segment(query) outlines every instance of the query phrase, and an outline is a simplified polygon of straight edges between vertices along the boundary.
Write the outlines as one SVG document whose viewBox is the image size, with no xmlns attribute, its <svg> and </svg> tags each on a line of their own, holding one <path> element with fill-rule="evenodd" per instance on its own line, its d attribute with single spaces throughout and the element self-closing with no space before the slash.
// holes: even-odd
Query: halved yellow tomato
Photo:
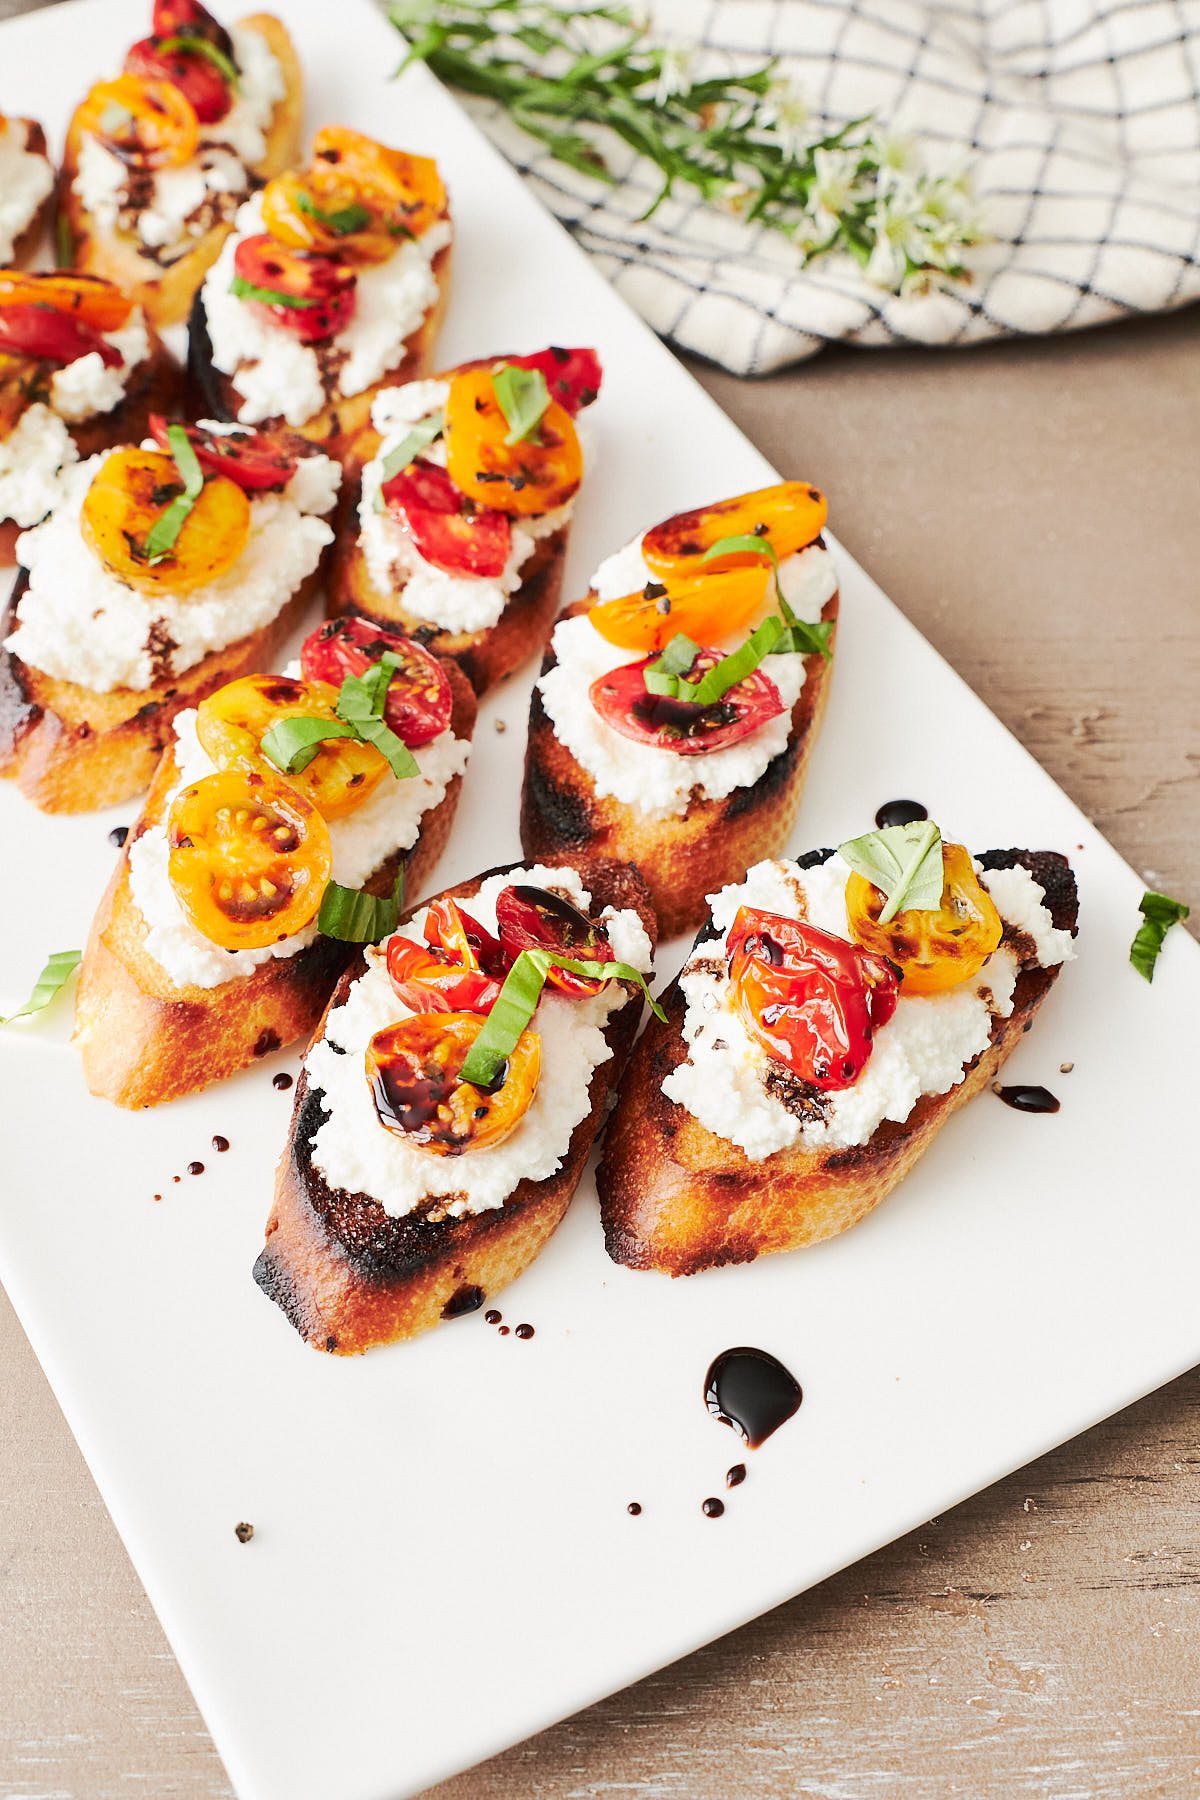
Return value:
<svg viewBox="0 0 1200 1800">
<path fill-rule="evenodd" d="M 118 330 L 126 323 L 134 304 L 115 284 L 101 277 L 84 273 L 19 271 L 0 269 L 0 308 L 15 305 L 34 305 L 48 307 L 102 333 Z"/>
<path fill-rule="evenodd" d="M 722 570 L 756 562 L 751 551 L 733 553 L 704 562 L 705 553 L 721 540 L 734 537 L 759 537 L 768 540 L 780 562 L 814 541 L 826 522 L 828 508 L 824 496 L 808 483 L 786 482 L 672 516 L 644 533 L 641 549 L 647 565 L 659 575 L 693 576 L 701 569 Z"/>
<path fill-rule="evenodd" d="M 701 645 L 711 645 L 745 627 L 765 606 L 773 574 L 767 563 L 752 563 L 747 566 L 688 579 L 671 579 L 664 583 L 650 582 L 643 591 L 592 606 L 587 616 L 607 642 L 646 653 L 661 649 L 679 632 Z"/>
<path fill-rule="evenodd" d="M 397 150 L 349 128 L 333 125 L 322 128 L 314 137 L 309 171 L 304 178 L 324 211 L 331 210 L 323 195 L 331 199 L 343 194 L 342 206 L 356 202 L 374 214 L 376 226 L 386 235 L 389 255 L 399 241 L 423 235 L 447 210 L 447 194 L 434 160 Z"/>
<path fill-rule="evenodd" d="M 877 922 L 886 900 L 881 891 L 857 872 L 851 874 L 846 889 L 846 910 L 851 936 L 859 945 L 890 960 L 902 970 L 904 995 L 940 993 L 974 976 L 1001 941 L 1004 926 L 995 905 L 975 874 L 969 852 L 960 844 L 943 843 L 944 888 L 939 910 L 904 909 L 884 926 Z"/>
<path fill-rule="evenodd" d="M 148 535 L 184 487 L 174 458 L 166 453 L 129 448 L 111 452 L 95 475 L 82 504 L 81 525 L 84 539 L 106 568 L 124 582 L 142 592 L 187 591 L 215 580 L 234 564 L 245 548 L 250 529 L 250 503 L 244 491 L 226 476 L 208 475 L 171 548 L 152 563 L 145 548 Z"/>
<path fill-rule="evenodd" d="M 509 424 L 497 397 L 491 367 L 463 370 L 452 377 L 445 410 L 445 435 L 448 474 L 459 489 L 481 505 L 517 516 L 547 512 L 565 504 L 577 492 L 582 476 L 582 451 L 572 418 L 558 402 L 551 400 L 532 437 L 508 445 Z"/>
<path fill-rule="evenodd" d="M 300 932 L 316 915 L 331 871 L 331 847 L 327 826 L 319 813 L 280 777 L 244 769 L 228 769 L 183 789 L 172 803 L 167 822 L 169 880 L 185 916 L 204 937 L 228 950 L 265 948 Z"/>
<path fill-rule="evenodd" d="M 189 160 L 197 148 L 199 126 L 196 112 L 182 90 L 169 81 L 125 73 L 115 79 L 94 85 L 76 113 L 75 125 L 93 135 L 118 158 L 132 167 L 156 169 L 180 166 Z"/>
<path fill-rule="evenodd" d="M 375 1034 L 366 1051 L 366 1071 L 380 1124 L 416 1148 L 447 1157 L 499 1143 L 514 1130 L 535 1096 L 540 1070 L 540 1037 L 530 1029 L 523 1031 L 506 1065 L 502 1082 L 490 1092 L 460 1079 L 459 1072 L 486 1019 L 474 1013 L 427 1012 L 414 1015 Z"/>
<path fill-rule="evenodd" d="M 334 721 L 337 689 L 328 684 L 272 675 L 244 677 L 219 689 L 199 704 L 196 733 L 203 748 L 220 769 L 241 768 L 266 769 L 301 793 L 328 820 L 342 817 L 359 808 L 388 772 L 387 760 L 373 746 L 348 736 L 321 741 L 312 760 L 303 769 L 281 774 L 263 753 L 262 738 L 284 719 L 302 717 Z"/>
</svg>

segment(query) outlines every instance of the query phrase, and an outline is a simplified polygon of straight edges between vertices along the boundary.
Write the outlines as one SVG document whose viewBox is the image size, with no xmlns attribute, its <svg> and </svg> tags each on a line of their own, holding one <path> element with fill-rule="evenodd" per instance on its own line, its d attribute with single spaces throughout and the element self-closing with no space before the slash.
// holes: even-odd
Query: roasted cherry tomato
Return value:
<svg viewBox="0 0 1200 1800">
<path fill-rule="evenodd" d="M 133 310 L 133 301 L 115 285 L 102 277 L 76 272 L 38 272 L 0 270 L 0 308 L 22 305 L 48 309 L 98 333 L 112 333 L 127 323 Z"/>
<path fill-rule="evenodd" d="M 582 453 L 571 416 L 552 398 L 532 439 L 506 444 L 510 427 L 495 392 L 492 368 L 475 368 L 456 373 L 451 380 L 445 411 L 445 434 L 448 474 L 458 489 L 482 506 L 498 507 L 506 513 L 520 515 L 543 513 L 564 505 L 578 489 L 582 475 Z"/>
<path fill-rule="evenodd" d="M 227 432 L 216 432 L 197 425 L 187 424 L 183 428 L 202 468 L 227 477 L 248 493 L 282 490 L 295 473 L 301 458 L 291 449 L 287 436 L 245 428 Z M 148 418 L 149 431 L 164 449 L 169 449 L 168 429 L 179 423 L 152 412 Z"/>
<path fill-rule="evenodd" d="M 0 301 L 0 352 L 54 362 L 61 365 L 69 364 L 92 352 L 98 353 L 106 367 L 119 366 L 122 360 L 119 352 L 95 331 L 70 316 L 43 304 L 11 304 Z"/>
<path fill-rule="evenodd" d="M 551 396 L 573 417 L 597 398 L 602 380 L 602 367 L 596 351 L 590 348 L 566 349 L 555 345 L 543 351 L 521 356 L 511 356 L 503 359 L 512 365 L 542 372 Z"/>
<path fill-rule="evenodd" d="M 895 963 L 903 973 L 905 994 L 934 994 L 953 987 L 975 975 L 1002 940 L 1003 923 L 993 901 L 976 876 L 969 852 L 960 844 L 943 843 L 944 886 L 940 908 L 933 910 L 903 909 L 882 927 L 877 921 L 886 901 L 883 893 L 859 873 L 852 873 L 846 887 L 846 910 L 851 934 L 857 943 Z"/>
<path fill-rule="evenodd" d="M 893 1016 L 898 998 L 899 977 L 887 961 L 811 924 L 745 906 L 739 910 L 725 944 L 735 1005 L 748 1033 L 803 1081 L 828 1092 L 854 1085 L 870 1057 L 874 1032 Z"/>
<path fill-rule="evenodd" d="M 589 699 L 602 721 L 622 735 L 642 744 L 683 755 L 707 754 L 726 748 L 752 733 L 785 710 L 777 687 L 759 667 L 715 702 L 705 705 L 653 695 L 646 690 L 643 674 L 653 657 L 634 664 L 624 665 L 596 679 L 589 688 Z M 723 658 L 717 650 L 701 649 L 688 672 L 688 680 L 696 681 Z"/>
<path fill-rule="evenodd" d="M 644 533 L 641 553 L 649 568 L 660 574 L 694 575 L 705 569 L 712 571 L 732 568 L 756 560 L 746 551 L 703 562 L 705 552 L 723 538 L 756 536 L 767 539 L 781 562 L 815 540 L 828 518 L 825 497 L 808 483 L 787 482 L 673 516 Z"/>
<path fill-rule="evenodd" d="M 445 468 L 418 459 L 382 484 L 381 493 L 387 512 L 406 528 L 420 556 L 435 566 L 450 573 L 493 578 L 502 575 L 511 554 L 511 524 L 506 514 L 469 499 L 457 488 Z"/>
<path fill-rule="evenodd" d="M 306 680 L 325 682 L 337 689 L 348 676 L 362 674 L 389 652 L 400 660 L 387 689 L 384 722 L 411 750 L 434 740 L 450 725 L 454 700 L 449 679 L 440 661 L 420 645 L 397 632 L 352 614 L 322 624 L 306 639 L 301 651 L 301 671 Z"/>
<path fill-rule="evenodd" d="M 185 43 L 176 43 L 170 48 L 162 47 L 173 43 L 169 38 L 160 42 L 152 37 L 137 41 L 126 55 L 125 71 L 133 75 L 171 83 L 182 92 L 190 104 L 200 125 L 213 123 L 226 116 L 232 103 L 231 87 L 219 68 L 200 50 L 187 48 Z"/>
<path fill-rule="evenodd" d="M 358 809 L 388 772 L 387 760 L 373 746 L 354 738 L 340 737 L 321 742 L 313 759 L 303 768 L 290 773 L 277 771 L 261 747 L 264 734 L 285 719 L 301 717 L 334 720 L 337 691 L 326 684 L 292 679 L 278 674 L 244 677 L 221 688 L 200 703 L 196 726 L 200 744 L 218 767 L 269 770 L 301 793 L 327 819 L 337 819 Z"/>
<path fill-rule="evenodd" d="M 501 1142 L 516 1126 L 534 1098 L 540 1070 L 540 1039 L 530 1028 L 522 1033 L 506 1065 L 501 1083 L 491 1093 L 460 1079 L 459 1072 L 485 1021 L 477 1013 L 427 1012 L 404 1020 L 375 1034 L 366 1051 L 366 1071 L 380 1123 L 413 1146 L 440 1155 L 457 1155 Z"/>
<path fill-rule="evenodd" d="M 576 961 L 613 962 L 613 953 L 601 927 L 568 900 L 545 889 L 527 885 L 515 885 L 503 889 L 496 903 L 497 923 L 502 945 L 512 960 L 523 950 L 542 949 L 558 951 Z M 547 975 L 551 984 L 570 996 L 581 997 L 599 994 L 607 981 L 579 975 L 553 965 Z"/>
<path fill-rule="evenodd" d="M 198 118 L 187 96 L 171 82 L 127 73 L 115 79 L 95 85 L 83 102 L 75 119 L 80 128 L 96 136 L 105 147 L 131 167 L 153 170 L 181 166 L 192 157 L 198 142 Z"/>
<path fill-rule="evenodd" d="M 587 616 L 604 639 L 623 648 L 659 651 L 680 631 L 698 643 L 710 643 L 730 636 L 749 625 L 766 606 L 771 585 L 772 569 L 765 563 L 684 579 L 672 578 L 666 583 L 651 581 L 638 593 L 593 605 Z"/>
<path fill-rule="evenodd" d="M 314 135 L 311 158 L 311 177 L 316 191 L 334 196 L 345 191 L 370 211 L 394 248 L 399 242 L 422 236 L 447 210 L 447 194 L 434 160 L 392 149 L 343 125 L 323 127 Z"/>
<path fill-rule="evenodd" d="M 84 498 L 81 515 L 82 536 L 102 563 L 121 580 L 143 592 L 186 591 L 213 581 L 233 565 L 244 550 L 249 535 L 250 509 L 246 496 L 236 484 L 218 475 L 207 478 L 171 549 L 152 564 L 145 550 L 147 535 L 184 488 L 173 456 L 133 448 L 116 450 L 104 459 Z"/>
<path fill-rule="evenodd" d="M 183 789 L 172 804 L 167 823 L 169 880 L 186 918 L 203 936 L 229 950 L 266 948 L 301 931 L 316 914 L 331 871 L 331 846 L 326 822 L 307 800 L 279 777 L 246 769 L 227 769 Z"/>
<path fill-rule="evenodd" d="M 424 927 L 425 936 L 430 945 L 443 951 L 464 967 L 482 970 L 485 974 L 504 980 L 513 959 L 500 940 L 479 924 L 477 920 L 454 900 L 444 898 L 433 901 L 427 909 Z"/>
<path fill-rule="evenodd" d="M 240 240 L 234 253 L 235 275 L 263 295 L 277 295 L 279 299 L 265 299 L 243 294 L 244 303 L 273 324 L 281 326 L 306 343 L 327 339 L 343 329 L 353 318 L 356 305 L 357 276 L 351 267 L 328 257 L 286 247 L 264 233 Z"/>
<path fill-rule="evenodd" d="M 388 974 L 397 997 L 412 1013 L 441 1012 L 469 1012 L 485 1015 L 490 1011 L 502 988 L 502 979 L 487 975 L 478 968 L 466 966 L 452 958 L 448 952 L 417 943 L 396 933 L 389 941 L 386 954 Z"/>
<path fill-rule="evenodd" d="M 233 51 L 232 40 L 228 32 L 211 13 L 197 0 L 153 0 L 152 30 L 155 38 L 161 40 L 177 36 L 200 37 L 215 46 L 232 59 Z"/>
</svg>

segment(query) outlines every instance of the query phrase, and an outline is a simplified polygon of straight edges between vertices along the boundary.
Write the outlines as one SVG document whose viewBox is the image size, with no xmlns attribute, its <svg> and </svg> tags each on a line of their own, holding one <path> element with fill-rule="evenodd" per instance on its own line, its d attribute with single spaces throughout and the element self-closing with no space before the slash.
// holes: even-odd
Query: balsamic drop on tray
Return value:
<svg viewBox="0 0 1200 1800">
<path fill-rule="evenodd" d="M 708 1410 L 719 1420 L 730 1425 L 750 1448 L 757 1448 L 798 1410 L 803 1397 L 801 1386 L 779 1360 L 762 1349 L 744 1346 L 726 1350 L 713 1361 L 706 1375 L 704 1393 Z"/>
</svg>

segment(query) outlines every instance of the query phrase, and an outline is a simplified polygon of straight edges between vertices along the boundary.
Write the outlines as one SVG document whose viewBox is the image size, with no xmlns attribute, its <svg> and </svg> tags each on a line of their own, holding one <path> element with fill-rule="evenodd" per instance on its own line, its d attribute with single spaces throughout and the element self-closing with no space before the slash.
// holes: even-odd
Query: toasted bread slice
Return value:
<svg viewBox="0 0 1200 1800">
<path fill-rule="evenodd" d="M 805 658 L 805 681 L 794 707 L 788 744 L 752 785 L 735 789 L 723 799 L 693 798 L 682 816 L 651 817 L 612 797 L 598 797 L 591 777 L 556 735 L 536 687 L 532 694 L 520 820 L 523 853 L 541 861 L 569 860 L 578 855 L 610 856 L 637 866 L 649 886 L 663 937 L 694 929 L 707 912 L 705 896 L 742 877 L 755 862 L 778 853 L 789 836 L 799 808 L 809 759 L 827 703 L 832 663 L 817 653 Z M 823 609 L 822 620 L 836 622 L 839 597 L 835 594 Z M 588 612 L 595 594 L 565 610 L 564 618 Z M 547 648 L 542 673 L 554 666 L 553 650 Z"/>
<path fill-rule="evenodd" d="M 321 937 L 293 957 L 276 959 L 215 988 L 177 985 L 145 949 L 147 923 L 133 900 L 129 877 L 129 848 L 148 827 L 162 822 L 176 774 L 173 751 L 162 757 L 141 817 L 127 841 L 93 922 L 79 975 L 74 1036 L 82 1054 L 85 1077 L 91 1092 L 130 1109 L 155 1105 L 204 1088 L 314 1029 L 332 989 L 358 954 L 357 946 Z M 413 892 L 427 879 L 448 840 L 462 780 L 455 776 L 441 801 L 423 817 L 420 837 L 405 858 L 398 853 L 385 861 L 366 885 L 375 894 L 391 893 L 402 860 Z M 472 736 L 476 710 L 473 692 L 457 670 L 449 666 L 453 697 L 451 728 L 459 739 Z"/>
<path fill-rule="evenodd" d="M 943 1095 L 922 1095 L 903 1124 L 884 1120 L 863 1146 L 820 1152 L 796 1145 L 752 1163 L 735 1144 L 712 1133 L 661 1091 L 664 1080 L 689 1054 L 681 1032 L 686 1004 L 676 981 L 662 997 L 668 1023 L 652 1019 L 627 1069 L 597 1177 L 606 1246 L 613 1260 L 635 1269 L 652 1269 L 679 1276 L 813 1244 L 848 1229 L 878 1204 L 917 1161 L 951 1113 L 987 1086 L 1024 1033 L 1057 975 L 1057 968 L 1024 967 L 1018 977 L 1011 1017 L 993 1020 L 990 1046 L 969 1064 L 962 1082 Z M 980 859 L 984 869 L 1024 865 L 1044 890 L 1054 926 L 1075 932 L 1079 906 L 1074 878 L 1066 860 L 1056 852 L 991 851 Z"/>
<path fill-rule="evenodd" d="M 614 1057 L 594 1070 L 590 1087 L 591 1111 L 575 1128 L 557 1174 L 540 1181 L 522 1180 L 499 1210 L 434 1222 L 422 1212 L 394 1219 L 369 1195 L 332 1190 L 312 1163 L 311 1140 L 322 1119 L 320 1096 L 303 1073 L 297 1086 L 290 1140 L 279 1165 L 266 1245 L 253 1269 L 256 1281 L 312 1346 L 340 1354 L 355 1354 L 382 1343 L 413 1337 L 460 1312 L 474 1311 L 526 1268 L 559 1224 L 574 1191 L 635 1032 L 641 1009 L 633 1000 L 610 1017 L 605 1033 Z M 636 910 L 654 942 L 655 925 L 646 889 L 634 870 L 603 862 L 577 864 L 593 897 L 593 910 L 608 905 Z M 493 870 L 447 892 L 467 900 Z M 329 1006 L 341 1005 L 359 970 L 345 974 Z M 541 1079 L 553 1080 L 552 1068 Z"/>
<path fill-rule="evenodd" d="M 176 260 L 162 264 L 130 235 L 99 230 L 74 188 L 82 135 L 76 111 L 68 127 L 58 198 L 59 217 L 69 234 L 72 266 L 114 280 L 142 305 L 148 317 L 159 327 L 186 320 L 196 291 L 232 228 L 232 219 L 210 227 Z M 304 101 L 302 72 L 291 40 L 282 22 L 270 14 L 254 14 L 239 22 L 262 35 L 281 66 L 285 87 L 265 134 L 267 147 L 265 157 L 248 172 L 263 183 L 299 160 Z"/>
<path fill-rule="evenodd" d="M 55 213 L 55 191 L 52 184 L 50 191 L 39 205 L 28 224 L 15 240 L 10 258 L 0 266 L 8 268 L 25 268 L 32 262 L 40 248 L 43 240 L 50 228 Z M 9 122 L 25 128 L 25 151 L 50 159 L 48 145 L 42 125 L 31 119 L 17 119 Z"/>
</svg>

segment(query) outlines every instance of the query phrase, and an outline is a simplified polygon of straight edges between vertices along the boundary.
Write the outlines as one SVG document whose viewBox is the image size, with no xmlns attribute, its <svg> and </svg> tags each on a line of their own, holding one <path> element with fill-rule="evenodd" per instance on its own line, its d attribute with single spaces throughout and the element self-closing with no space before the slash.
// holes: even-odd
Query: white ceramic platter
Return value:
<svg viewBox="0 0 1200 1800">
<path fill-rule="evenodd" d="M 1200 1357 L 1195 1281 L 1200 1235 L 1194 1163 L 1178 1125 L 1193 1112 L 1200 955 L 1175 931 L 1151 989 L 1126 963 L 1142 884 L 856 566 L 843 556 L 843 620 L 829 720 L 813 762 L 796 848 L 857 834 L 885 799 L 913 795 L 968 844 L 1062 847 L 1080 871 L 1081 945 L 1009 1068 L 1062 1094 L 1058 1116 L 1020 1116 L 986 1095 L 956 1117 L 898 1193 L 850 1234 L 815 1250 L 678 1283 L 617 1268 L 605 1258 L 590 1175 L 545 1255 L 499 1302 L 508 1323 L 533 1323 L 534 1339 L 501 1338 L 476 1314 L 417 1342 L 345 1361 L 308 1350 L 251 1281 L 291 1102 L 270 1083 L 286 1054 L 206 1094 L 141 1116 L 124 1114 L 86 1095 L 62 1016 L 0 1033 L 7 1175 L 0 1217 L 0 1272 L 101 1487 L 243 1800 L 395 1800 L 493 1753 L 787 1598 L 1170 1378 Z M 604 283 L 423 71 L 392 86 L 398 40 L 365 0 L 280 0 L 311 82 L 310 124 L 337 119 L 439 158 L 451 189 L 460 242 L 443 361 L 555 341 L 596 343 L 606 366 L 595 470 L 579 511 L 568 586 L 577 593 L 599 557 L 660 515 L 771 479 L 763 460 Z M 111 864 L 110 815 L 45 819 L 9 788 L 0 793 L 2 1011 L 23 998 L 48 951 L 80 944 Z M 62 132 L 69 106 L 146 29 L 146 0 L 78 0 L 0 27 L 1 99 Z M 518 855 L 517 805 L 529 671 L 484 708 L 455 834 L 435 886 Z M 765 1346 L 795 1370 L 807 1394 L 799 1415 L 755 1454 L 706 1414 L 700 1388 L 711 1356 L 740 1342 Z M 718 1520 L 700 1511 L 743 1455 L 751 1471 Z"/>
</svg>

